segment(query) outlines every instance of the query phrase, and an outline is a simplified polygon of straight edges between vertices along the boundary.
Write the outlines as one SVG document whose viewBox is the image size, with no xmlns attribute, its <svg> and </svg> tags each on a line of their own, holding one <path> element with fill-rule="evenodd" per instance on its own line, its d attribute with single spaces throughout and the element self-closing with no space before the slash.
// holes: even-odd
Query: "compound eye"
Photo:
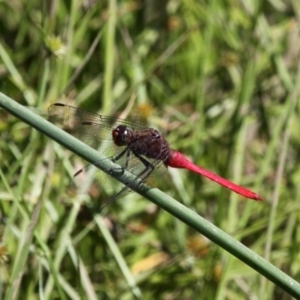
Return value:
<svg viewBox="0 0 300 300">
<path fill-rule="evenodd" d="M 152 135 L 155 137 L 159 138 L 160 136 L 160 134 L 157 130 L 153 129 L 152 131 Z"/>
<path fill-rule="evenodd" d="M 118 127 L 113 130 L 112 135 L 114 141 L 116 145 L 120 146 L 124 146 L 128 144 L 131 140 L 132 132 L 124 125 L 119 125 Z"/>
</svg>

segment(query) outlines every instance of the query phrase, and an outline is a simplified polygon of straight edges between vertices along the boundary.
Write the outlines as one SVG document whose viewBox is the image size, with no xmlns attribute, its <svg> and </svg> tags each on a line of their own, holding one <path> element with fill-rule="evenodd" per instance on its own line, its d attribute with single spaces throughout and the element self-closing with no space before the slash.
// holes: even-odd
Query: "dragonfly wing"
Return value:
<svg viewBox="0 0 300 300">
<path fill-rule="evenodd" d="M 105 151 L 105 149 L 111 146 L 110 152 L 106 152 L 111 156 L 118 152 L 122 150 L 114 144 L 112 136 L 112 130 L 119 125 L 126 125 L 129 129 L 136 130 L 146 129 L 146 127 L 136 123 L 121 119 L 108 116 L 104 116 L 89 112 L 76 107 L 69 106 L 64 104 L 57 103 L 50 106 L 48 109 L 49 116 L 51 121 L 58 123 L 62 126 L 62 128 L 90 146 L 98 150 Z"/>
<path fill-rule="evenodd" d="M 154 159 L 150 159 L 144 156 L 139 157 L 134 155 L 130 150 L 117 160 L 113 161 L 118 164 L 123 169 L 125 169 L 135 176 L 136 180 L 127 185 L 130 187 L 130 185 L 133 189 L 137 188 L 140 184 L 140 182 L 144 183 L 150 186 L 154 186 L 155 182 L 159 180 L 167 170 L 167 169 L 162 160 Z"/>
<path fill-rule="evenodd" d="M 125 125 L 131 129 L 136 130 L 147 129 L 147 127 L 138 123 L 133 122 L 115 117 L 99 115 L 95 113 L 89 112 L 79 108 L 63 104 L 57 103 L 52 105 L 48 109 L 48 113 L 51 119 L 61 124 L 65 129 L 71 129 L 77 127 L 83 123 L 89 123 L 97 124 L 108 131 L 110 131 L 115 127 L 119 125 Z"/>
<path fill-rule="evenodd" d="M 72 190 L 79 194 L 84 194 L 88 193 L 94 197 L 104 196 L 104 198 L 110 198 L 114 195 L 120 193 L 119 198 L 124 196 L 131 192 L 130 188 L 124 189 L 125 185 L 120 182 L 111 176 L 107 174 L 101 170 L 95 165 L 88 165 L 75 173 L 73 177 Z M 120 173 L 124 172 L 121 167 L 113 170 L 111 172 Z M 123 189 L 122 193 L 119 192 Z"/>
<path fill-rule="evenodd" d="M 153 186 L 155 182 L 164 175 L 167 169 L 162 161 L 147 159 L 151 167 L 146 167 L 138 157 L 132 157 L 127 161 L 126 155 L 124 155 L 116 162 L 120 167 L 111 170 L 111 174 L 123 174 L 125 169 L 132 174 L 135 178 L 125 185 L 110 175 L 100 170 L 97 166 L 101 164 L 101 161 L 97 163 L 89 165 L 76 172 L 74 175 L 74 180 L 73 189 L 75 188 L 77 193 L 83 194 L 87 192 L 93 195 L 98 194 L 110 196 L 120 193 L 117 198 L 123 197 L 131 192 L 135 189 L 141 186 L 142 183 L 145 188 L 148 186 Z M 106 159 L 114 160 L 114 156 Z M 119 192 L 122 190 L 122 193 Z"/>
</svg>

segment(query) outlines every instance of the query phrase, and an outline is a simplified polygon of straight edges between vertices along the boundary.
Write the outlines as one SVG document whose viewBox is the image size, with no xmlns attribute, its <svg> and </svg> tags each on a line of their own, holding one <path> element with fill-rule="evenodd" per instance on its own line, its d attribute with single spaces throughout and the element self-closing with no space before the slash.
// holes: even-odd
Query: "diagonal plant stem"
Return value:
<svg viewBox="0 0 300 300">
<path fill-rule="evenodd" d="M 274 283 L 279 286 L 285 291 L 296 298 L 300 299 L 300 284 L 279 269 L 227 234 L 220 229 L 209 222 L 177 201 L 155 188 L 146 190 L 138 187 L 136 191 L 189 226 L 193 228 L 242 261 Z M 0 106 L 12 114 L 59 143 L 78 155 L 91 163 L 95 161 L 100 162 L 104 157 L 98 152 L 47 121 L 14 101 L 0 92 Z M 110 169 L 117 167 L 117 165 L 105 159 L 98 167 L 105 172 L 108 173 Z M 124 172 L 124 174 L 114 174 L 116 179 L 124 183 L 131 179 L 133 175 L 128 172 Z"/>
</svg>

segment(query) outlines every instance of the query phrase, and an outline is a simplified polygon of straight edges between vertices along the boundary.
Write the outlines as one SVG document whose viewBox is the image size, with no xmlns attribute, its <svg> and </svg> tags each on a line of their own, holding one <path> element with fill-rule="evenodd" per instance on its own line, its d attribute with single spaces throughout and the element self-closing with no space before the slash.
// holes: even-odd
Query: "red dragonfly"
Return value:
<svg viewBox="0 0 300 300">
<path fill-rule="evenodd" d="M 81 140 L 94 147 L 98 147 L 109 159 L 120 166 L 116 172 L 126 170 L 130 172 L 134 175 L 138 182 L 149 184 L 161 177 L 168 167 L 179 168 L 183 168 L 204 176 L 213 181 L 247 198 L 262 201 L 262 197 L 255 193 L 245 188 L 235 184 L 205 169 L 194 164 L 178 151 L 170 149 L 168 142 L 163 138 L 157 130 L 142 125 L 117 118 L 95 114 L 82 109 L 59 103 L 51 105 L 48 109 L 48 112 L 52 121 L 60 123 L 63 127 Z M 91 183 L 97 180 L 101 182 L 101 185 L 109 188 L 115 185 L 108 182 L 107 177 L 111 177 L 102 172 L 98 172 L 86 179 L 86 174 L 94 169 L 97 169 L 97 162 L 78 171 L 74 174 L 75 183 L 80 187 L 83 181 Z M 136 185 L 132 182 L 122 187 L 120 191 L 113 197 L 113 200 L 130 192 Z"/>
</svg>

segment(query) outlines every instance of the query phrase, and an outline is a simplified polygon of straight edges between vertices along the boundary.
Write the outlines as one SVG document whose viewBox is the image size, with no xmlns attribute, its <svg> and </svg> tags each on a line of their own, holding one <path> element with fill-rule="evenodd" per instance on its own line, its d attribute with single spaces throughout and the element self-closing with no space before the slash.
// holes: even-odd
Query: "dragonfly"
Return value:
<svg viewBox="0 0 300 300">
<path fill-rule="evenodd" d="M 232 182 L 191 162 L 185 155 L 176 150 L 172 150 L 164 137 L 155 129 L 147 127 L 143 125 L 126 120 L 109 116 L 100 115 L 75 107 L 60 103 L 55 103 L 48 108 L 48 112 L 51 121 L 58 123 L 67 131 L 84 142 L 100 151 L 110 160 L 120 166 L 116 172 L 126 170 L 134 175 L 132 181 L 122 186 L 109 202 L 126 195 L 142 183 L 151 186 L 156 181 L 161 178 L 166 171 L 168 167 L 186 169 L 203 176 L 236 193 L 253 200 L 260 201 L 264 199 L 256 193 Z M 81 169 L 74 174 L 74 180 L 79 189 L 84 182 L 92 183 L 96 181 L 102 186 L 111 189 L 116 185 L 110 180 L 108 180 L 109 175 L 97 169 L 98 161 L 92 164 Z"/>
</svg>

